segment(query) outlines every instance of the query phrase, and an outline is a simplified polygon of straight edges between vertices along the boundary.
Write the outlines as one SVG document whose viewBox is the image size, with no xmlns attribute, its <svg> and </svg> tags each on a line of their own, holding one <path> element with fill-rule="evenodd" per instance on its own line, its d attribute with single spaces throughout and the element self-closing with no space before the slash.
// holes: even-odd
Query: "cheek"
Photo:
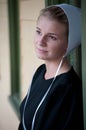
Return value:
<svg viewBox="0 0 86 130">
<path fill-rule="evenodd" d="M 58 54 L 59 50 L 59 46 L 53 45 L 51 45 L 48 50 L 49 50 L 51 56 L 52 54 L 53 57 L 57 57 L 57 56 L 59 53 Z"/>
<path fill-rule="evenodd" d="M 36 52 L 36 48 L 37 44 L 36 39 L 34 39 L 34 42 L 33 45 Z"/>
<path fill-rule="evenodd" d="M 40 36 L 35 36 L 34 40 L 34 44 L 37 45 L 41 45 L 42 44 Z"/>
<path fill-rule="evenodd" d="M 59 45 L 57 46 L 53 46 L 52 49 L 52 53 L 57 56 L 59 57 L 65 55 L 67 46 L 57 44 Z"/>
<path fill-rule="evenodd" d="M 36 43 L 37 39 L 35 35 L 34 39 L 34 43 Z"/>
<path fill-rule="evenodd" d="M 37 37 L 35 37 L 34 40 L 34 47 L 36 45 L 38 40 L 37 41 Z"/>
</svg>

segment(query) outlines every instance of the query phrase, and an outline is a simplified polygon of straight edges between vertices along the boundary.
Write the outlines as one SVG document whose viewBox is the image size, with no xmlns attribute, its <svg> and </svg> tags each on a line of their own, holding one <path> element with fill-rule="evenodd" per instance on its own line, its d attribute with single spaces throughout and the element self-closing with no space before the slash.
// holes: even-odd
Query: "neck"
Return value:
<svg viewBox="0 0 86 130">
<path fill-rule="evenodd" d="M 49 79 L 54 77 L 58 68 L 61 61 L 60 59 L 59 61 L 55 62 L 46 62 L 46 68 L 45 79 Z M 57 74 L 58 75 L 59 75 L 68 71 L 69 71 L 70 67 L 70 65 L 67 60 L 67 58 L 63 58 L 63 60 L 59 70 Z"/>
</svg>

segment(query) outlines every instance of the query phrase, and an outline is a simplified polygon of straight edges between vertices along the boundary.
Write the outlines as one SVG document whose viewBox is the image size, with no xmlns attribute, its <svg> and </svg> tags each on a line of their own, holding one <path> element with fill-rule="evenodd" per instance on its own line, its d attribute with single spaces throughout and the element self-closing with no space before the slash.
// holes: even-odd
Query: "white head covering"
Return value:
<svg viewBox="0 0 86 130">
<path fill-rule="evenodd" d="M 81 41 L 81 9 L 72 5 L 66 4 L 57 4 L 59 5 L 55 5 L 61 8 L 65 13 L 68 19 L 69 25 L 69 31 L 68 42 L 68 46 L 66 54 L 67 56 L 68 53 L 79 45 L 80 45 Z"/>
</svg>

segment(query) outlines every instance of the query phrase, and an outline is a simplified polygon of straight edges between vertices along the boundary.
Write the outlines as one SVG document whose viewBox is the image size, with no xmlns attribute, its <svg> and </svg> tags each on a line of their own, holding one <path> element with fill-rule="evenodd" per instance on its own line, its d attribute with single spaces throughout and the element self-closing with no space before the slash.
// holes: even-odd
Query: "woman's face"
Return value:
<svg viewBox="0 0 86 130">
<path fill-rule="evenodd" d="M 35 40 L 34 44 L 35 42 L 35 48 L 37 55 L 38 58 L 49 61 L 57 61 L 57 60 L 62 58 L 62 56 L 64 56 L 66 52 L 68 42 L 67 29 L 66 25 L 63 24 L 59 22 L 52 20 L 51 20 L 45 16 L 41 16 L 38 21 L 37 24 L 36 31 Z"/>
</svg>

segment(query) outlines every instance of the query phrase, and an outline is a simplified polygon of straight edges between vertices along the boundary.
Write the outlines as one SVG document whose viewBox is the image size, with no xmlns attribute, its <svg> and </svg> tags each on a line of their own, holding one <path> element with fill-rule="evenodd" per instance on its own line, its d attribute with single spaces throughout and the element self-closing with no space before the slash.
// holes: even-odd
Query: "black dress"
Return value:
<svg viewBox="0 0 86 130">
<path fill-rule="evenodd" d="M 57 76 L 55 81 L 48 94 L 44 101 L 40 107 L 36 115 L 34 127 L 34 130 L 74 130 L 72 129 L 79 130 L 84 130 L 83 125 L 83 113 L 82 94 L 82 85 L 81 81 L 78 76 L 75 72 L 72 66 L 71 68 L 68 72 L 61 74 Z M 47 90 L 53 79 L 53 78 L 46 80 L 44 78 L 44 74 L 46 70 L 45 66 L 43 63 L 37 70 L 33 78 L 30 93 L 26 106 L 24 115 L 25 125 L 27 130 L 31 130 L 32 119 L 36 110 L 37 107 L 44 95 Z M 18 130 L 24 130 L 22 123 L 22 119 L 23 111 L 26 99 L 26 96 L 25 98 L 21 104 L 20 108 L 20 112 L 21 116 L 20 122 Z"/>
</svg>

